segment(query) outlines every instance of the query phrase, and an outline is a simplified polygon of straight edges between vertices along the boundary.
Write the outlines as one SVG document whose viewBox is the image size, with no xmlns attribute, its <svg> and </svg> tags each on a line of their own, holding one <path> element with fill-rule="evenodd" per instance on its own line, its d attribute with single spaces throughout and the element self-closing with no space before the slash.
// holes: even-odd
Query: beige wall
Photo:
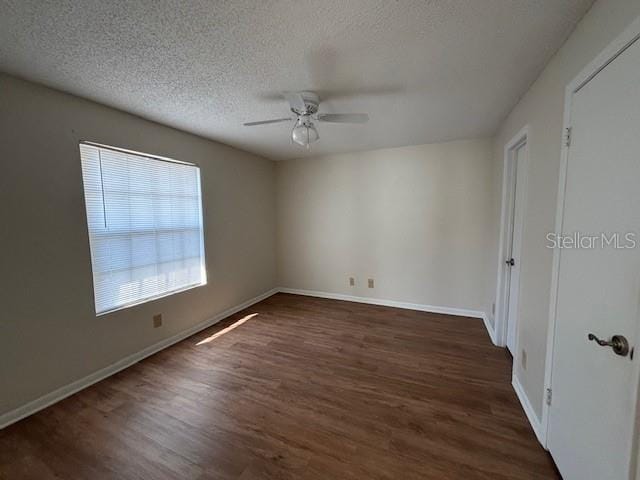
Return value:
<svg viewBox="0 0 640 480">
<path fill-rule="evenodd" d="M 103 106 L 0 74 L 0 244 L 2 248 L 0 286 L 0 415 L 38 397 L 175 334 L 264 292 L 275 286 L 275 221 L 274 166 L 273 162 Z M 93 305 L 92 279 L 78 143 L 81 138 L 196 163 L 201 166 L 208 285 L 145 304 L 96 318 Z M 152 315 L 160 312 L 164 314 L 164 326 L 152 329 Z"/>
<path fill-rule="evenodd" d="M 520 353 L 524 349 L 527 353 L 527 369 L 523 369 L 516 357 L 516 373 L 537 414 L 541 415 L 544 390 L 544 378 L 552 257 L 552 251 L 545 247 L 545 234 L 554 231 L 561 145 L 565 87 L 577 74 L 640 14 L 640 2 L 636 0 L 599 0 L 591 9 L 562 48 L 557 53 L 534 84 L 512 111 L 499 130 L 494 145 L 496 168 L 496 185 L 500 184 L 501 180 L 504 145 L 527 123 L 530 127 L 529 147 L 528 196 L 526 203 L 521 265 L 519 316 L 519 337 Z"/>
<path fill-rule="evenodd" d="M 430 305 L 490 312 L 495 289 L 497 218 L 494 214 L 495 204 L 492 171 L 492 144 L 490 140 L 473 140 L 440 144 L 406 147 L 277 162 L 277 226 L 278 278 L 280 286 Z M 367 289 L 366 278 L 375 278 L 375 289 Z M 349 287 L 348 276 L 356 277 L 356 287 Z"/>
</svg>

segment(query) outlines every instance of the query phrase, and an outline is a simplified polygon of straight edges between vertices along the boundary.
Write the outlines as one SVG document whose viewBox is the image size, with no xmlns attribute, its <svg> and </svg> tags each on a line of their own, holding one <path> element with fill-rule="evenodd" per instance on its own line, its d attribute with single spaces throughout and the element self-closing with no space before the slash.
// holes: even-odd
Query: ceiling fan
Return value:
<svg viewBox="0 0 640 480">
<path fill-rule="evenodd" d="M 369 118 L 367 114 L 360 113 L 338 114 L 318 113 L 318 109 L 320 101 L 318 96 L 315 92 L 307 91 L 299 92 L 283 92 L 283 97 L 289 102 L 291 112 L 296 116 L 291 116 L 282 118 L 244 123 L 244 126 L 252 126 L 285 122 L 295 120 L 295 124 L 291 133 L 291 137 L 292 141 L 304 147 L 309 148 L 311 144 L 319 140 L 319 134 L 313 122 L 350 123 L 362 124 L 367 122 Z"/>
</svg>

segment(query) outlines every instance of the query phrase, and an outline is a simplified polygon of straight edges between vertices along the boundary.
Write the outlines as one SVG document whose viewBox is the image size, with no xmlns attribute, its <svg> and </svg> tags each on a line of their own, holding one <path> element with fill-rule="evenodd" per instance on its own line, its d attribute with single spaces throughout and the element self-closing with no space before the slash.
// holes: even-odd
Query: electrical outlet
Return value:
<svg viewBox="0 0 640 480">
<path fill-rule="evenodd" d="M 368 288 L 374 288 L 374 279 L 370 278 L 368 280 Z"/>
<path fill-rule="evenodd" d="M 523 370 L 526 370 L 527 366 L 527 354 L 525 350 L 523 349 L 522 348 L 521 361 L 521 362 Z"/>
<path fill-rule="evenodd" d="M 157 314 L 153 316 L 153 327 L 156 328 L 160 327 L 161 326 L 163 321 L 162 314 Z"/>
<path fill-rule="evenodd" d="M 354 286 L 355 285 L 355 281 L 354 277 L 349 277 L 349 284 L 350 286 Z"/>
</svg>

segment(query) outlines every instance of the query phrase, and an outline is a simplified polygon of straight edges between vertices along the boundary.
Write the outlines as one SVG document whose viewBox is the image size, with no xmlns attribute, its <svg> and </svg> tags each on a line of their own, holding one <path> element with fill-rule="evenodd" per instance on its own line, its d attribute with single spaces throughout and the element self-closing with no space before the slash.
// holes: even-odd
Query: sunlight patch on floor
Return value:
<svg viewBox="0 0 640 480">
<path fill-rule="evenodd" d="M 258 315 L 258 313 L 252 313 L 235 322 L 229 326 L 202 340 L 195 345 L 197 346 L 208 343 L 221 336 L 233 330 L 241 325 L 250 319 Z"/>
</svg>

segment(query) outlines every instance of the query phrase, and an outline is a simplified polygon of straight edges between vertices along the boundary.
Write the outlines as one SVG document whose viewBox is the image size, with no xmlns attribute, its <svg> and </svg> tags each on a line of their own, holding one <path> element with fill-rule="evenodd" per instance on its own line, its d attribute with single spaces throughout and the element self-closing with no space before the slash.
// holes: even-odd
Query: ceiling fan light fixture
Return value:
<svg viewBox="0 0 640 480">
<path fill-rule="evenodd" d="M 295 123 L 290 136 L 292 142 L 309 149 L 311 144 L 319 141 L 319 134 L 314 124 L 314 121 L 326 123 L 343 124 L 363 124 L 367 122 L 369 118 L 366 113 L 318 113 L 318 109 L 320 101 L 318 96 L 315 92 L 307 91 L 299 92 L 283 92 L 283 96 L 289 104 L 289 111 L 291 112 L 288 117 L 267 120 L 247 122 L 243 125 L 251 127 L 260 125 L 273 124 L 291 121 L 295 119 Z M 292 112 L 296 117 L 291 117 Z"/>
<path fill-rule="evenodd" d="M 292 131 L 291 137 L 294 142 L 304 147 L 309 148 L 309 145 L 319 140 L 319 134 L 313 123 L 310 121 L 308 117 L 300 117 L 296 123 Z"/>
</svg>

